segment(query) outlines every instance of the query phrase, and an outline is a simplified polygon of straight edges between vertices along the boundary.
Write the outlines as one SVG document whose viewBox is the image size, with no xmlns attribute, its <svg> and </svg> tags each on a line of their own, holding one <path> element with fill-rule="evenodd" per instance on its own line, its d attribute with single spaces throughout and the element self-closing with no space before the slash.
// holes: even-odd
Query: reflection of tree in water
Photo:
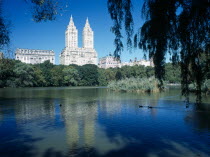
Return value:
<svg viewBox="0 0 210 157">
<path fill-rule="evenodd" d="M 4 116 L 3 115 L 3 111 L 1 106 L 0 109 L 0 124 L 1 126 L 1 122 L 3 121 Z"/>
<path fill-rule="evenodd" d="M 201 105 L 195 108 L 190 112 L 187 114 L 185 118 L 186 122 L 190 123 L 191 124 L 195 127 L 201 130 L 206 130 L 206 129 L 210 130 L 210 108 L 209 104 L 201 104 Z"/>
<path fill-rule="evenodd" d="M 20 126 L 17 122 L 25 122 L 33 119 L 40 115 L 35 116 L 32 112 L 37 112 L 37 115 L 39 112 L 39 110 L 33 110 L 36 108 L 30 108 L 30 107 L 35 105 L 31 105 L 26 102 L 19 101 L 17 105 L 16 103 L 15 105 L 16 101 L 9 100 L 5 100 L 5 105 L 6 103 L 7 107 L 3 106 L 5 110 L 0 110 L 0 114 L 3 118 L 0 124 L 0 146 L 0 156 L 3 157 L 12 157 L 10 156 L 19 157 L 30 157 L 35 156 L 35 147 L 32 145 L 36 142 L 42 140 L 42 138 L 35 138 L 30 135 L 29 135 L 24 132 L 24 128 Z M 14 115 L 14 118 L 10 118 L 13 117 Z M 32 115 L 31 117 L 29 116 Z"/>
<path fill-rule="evenodd" d="M 15 114 L 17 122 L 24 122 L 35 121 L 42 118 L 47 116 L 48 118 L 54 120 L 55 110 L 54 103 L 52 99 L 40 99 L 36 100 L 30 99 L 22 99 L 20 100 L 15 102 L 16 104 L 14 110 L 15 110 Z"/>
</svg>

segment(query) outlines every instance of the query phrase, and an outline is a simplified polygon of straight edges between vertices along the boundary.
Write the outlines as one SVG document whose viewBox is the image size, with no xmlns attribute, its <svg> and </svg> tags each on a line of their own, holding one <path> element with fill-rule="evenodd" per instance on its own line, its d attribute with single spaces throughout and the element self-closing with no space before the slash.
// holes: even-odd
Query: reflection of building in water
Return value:
<svg viewBox="0 0 210 157">
<path fill-rule="evenodd" d="M 94 146 L 95 130 L 95 121 L 97 114 L 97 106 L 94 101 L 89 103 L 84 103 L 68 104 L 64 104 L 61 109 L 61 112 L 64 118 L 66 129 L 67 143 L 70 147 L 72 149 L 85 146 L 85 148 L 91 148 Z"/>
<path fill-rule="evenodd" d="M 16 105 L 15 106 L 15 114 L 17 121 L 17 122 L 26 121 L 36 120 L 42 117 L 46 117 L 47 116 L 53 119 L 54 119 L 55 114 L 55 110 L 54 103 L 52 101 L 36 100 L 22 100 L 17 102 L 19 103 Z"/>
</svg>

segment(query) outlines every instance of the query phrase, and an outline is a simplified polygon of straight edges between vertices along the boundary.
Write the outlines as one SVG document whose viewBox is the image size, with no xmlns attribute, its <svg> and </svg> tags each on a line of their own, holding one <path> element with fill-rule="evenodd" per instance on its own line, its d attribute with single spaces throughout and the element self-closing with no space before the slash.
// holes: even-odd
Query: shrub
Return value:
<svg viewBox="0 0 210 157">
<path fill-rule="evenodd" d="M 148 78 L 128 78 L 117 81 L 113 81 L 109 82 L 108 87 L 111 90 L 118 91 L 135 92 L 160 92 L 160 90 L 165 89 L 165 85 L 164 83 L 163 88 L 160 88 L 160 82 L 156 78 L 152 77 Z"/>
</svg>

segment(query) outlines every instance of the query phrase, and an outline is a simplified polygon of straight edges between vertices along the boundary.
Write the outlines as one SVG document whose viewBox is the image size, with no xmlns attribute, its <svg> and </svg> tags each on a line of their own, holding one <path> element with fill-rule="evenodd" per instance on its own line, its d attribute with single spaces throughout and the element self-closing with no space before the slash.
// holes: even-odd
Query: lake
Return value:
<svg viewBox="0 0 210 157">
<path fill-rule="evenodd" d="M 108 91 L 106 88 L 90 88 L 86 87 L 82 88 L 59 87 L 57 88 L 22 88 L 16 89 L 12 88 L 0 89 L 0 157 L 71 157 L 75 156 L 94 157 L 103 157 L 107 156 L 112 157 L 169 157 L 206 157 L 210 156 L 210 98 L 206 96 L 203 100 L 203 104 L 198 108 L 191 102 L 187 108 L 180 94 L 180 88 L 174 88 L 164 93 L 156 94 L 148 94 L 124 93 Z M 154 106 L 150 109 L 146 106 Z M 139 105 L 144 106 L 139 109 Z M 193 94 L 190 99 L 193 100 Z"/>
</svg>

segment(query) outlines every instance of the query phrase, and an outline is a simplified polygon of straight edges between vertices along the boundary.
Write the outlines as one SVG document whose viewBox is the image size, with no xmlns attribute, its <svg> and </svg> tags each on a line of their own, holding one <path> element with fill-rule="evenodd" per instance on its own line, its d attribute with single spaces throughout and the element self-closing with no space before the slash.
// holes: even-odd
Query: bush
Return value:
<svg viewBox="0 0 210 157">
<path fill-rule="evenodd" d="M 201 87 L 201 91 L 204 93 L 208 93 L 206 94 L 210 93 L 210 79 L 206 79 L 202 85 Z M 192 82 L 189 86 L 190 93 L 191 92 L 196 92 L 196 85 L 193 83 Z"/>
<path fill-rule="evenodd" d="M 163 86 L 163 88 L 160 88 L 160 82 L 156 78 L 152 77 L 148 78 L 128 78 L 118 81 L 112 81 L 108 84 L 108 88 L 111 90 L 118 91 L 135 92 L 159 92 L 163 89 L 164 91 L 165 87 L 165 83 Z"/>
</svg>

